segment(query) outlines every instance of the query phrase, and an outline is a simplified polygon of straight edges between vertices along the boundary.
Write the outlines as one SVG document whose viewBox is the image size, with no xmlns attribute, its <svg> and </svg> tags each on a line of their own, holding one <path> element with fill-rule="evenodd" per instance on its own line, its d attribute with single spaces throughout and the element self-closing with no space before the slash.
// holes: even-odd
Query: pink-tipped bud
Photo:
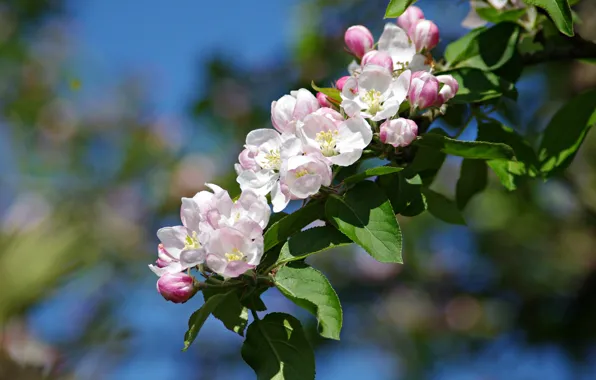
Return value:
<svg viewBox="0 0 596 380">
<path fill-rule="evenodd" d="M 240 168 L 244 170 L 257 170 L 260 168 L 259 167 L 255 159 L 256 154 L 248 149 L 244 149 L 239 155 L 238 160 L 239 160 Z"/>
<path fill-rule="evenodd" d="M 343 76 L 337 80 L 335 85 L 338 90 L 341 91 L 343 90 L 344 84 L 345 84 L 347 80 L 351 78 L 350 76 Z"/>
<path fill-rule="evenodd" d="M 344 39 L 347 47 L 353 54 L 359 58 L 363 57 L 365 53 L 372 49 L 374 44 L 374 40 L 371 32 L 365 27 L 361 25 L 355 25 L 357 26 L 352 26 L 345 31 Z"/>
<path fill-rule="evenodd" d="M 324 94 L 320 92 L 318 92 L 316 96 L 318 102 L 321 107 L 331 107 L 331 103 L 329 102 L 328 97 Z"/>
<path fill-rule="evenodd" d="M 424 14 L 422 10 L 416 6 L 409 6 L 406 10 L 402 15 L 397 18 L 397 24 L 404 30 L 409 33 L 412 27 L 415 26 L 418 21 L 424 19 Z"/>
<path fill-rule="evenodd" d="M 401 118 L 388 120 L 380 126 L 380 139 L 383 143 L 391 145 L 395 147 L 404 147 L 412 143 L 417 136 L 418 130 L 417 124 L 413 120 Z"/>
<path fill-rule="evenodd" d="M 372 50 L 363 56 L 361 61 L 362 67 L 368 64 L 381 66 L 387 69 L 392 72 L 393 70 L 393 61 L 390 55 L 384 51 Z"/>
<path fill-rule="evenodd" d="M 418 71 L 412 75 L 410 87 L 408 93 L 409 102 L 413 108 L 423 109 L 431 106 L 437 103 L 439 88 L 439 82 L 433 75 L 427 72 Z"/>
<path fill-rule="evenodd" d="M 442 83 L 443 85 L 439 91 L 438 97 L 436 105 L 441 106 L 456 95 L 459 89 L 459 85 L 456 79 L 450 75 L 440 75 L 435 77 L 441 85 Z"/>
<path fill-rule="evenodd" d="M 431 50 L 438 44 L 440 36 L 438 27 L 435 23 L 429 20 L 419 20 L 411 30 L 410 36 L 415 45 L 417 51 L 420 52 L 424 50 Z"/>
<path fill-rule="evenodd" d="M 194 296 L 198 289 L 195 285 L 195 281 L 193 277 L 183 273 L 177 273 L 173 274 L 167 273 L 161 276 L 157 282 L 157 291 L 167 300 L 176 303 L 184 303 Z"/>
</svg>

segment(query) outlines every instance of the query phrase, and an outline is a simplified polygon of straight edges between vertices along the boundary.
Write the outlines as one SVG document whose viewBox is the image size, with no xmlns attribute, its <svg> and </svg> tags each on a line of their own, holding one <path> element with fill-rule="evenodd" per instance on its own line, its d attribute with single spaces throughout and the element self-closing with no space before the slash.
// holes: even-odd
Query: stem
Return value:
<svg viewBox="0 0 596 380">
<path fill-rule="evenodd" d="M 204 282 L 199 285 L 204 288 L 229 288 L 236 287 L 239 285 L 245 284 L 242 282 L 233 282 L 217 284 L 211 284 Z"/>
<path fill-rule="evenodd" d="M 249 309 L 251 310 L 251 313 L 255 321 L 259 321 L 261 319 L 258 316 L 257 312 L 253 309 Z"/>
</svg>

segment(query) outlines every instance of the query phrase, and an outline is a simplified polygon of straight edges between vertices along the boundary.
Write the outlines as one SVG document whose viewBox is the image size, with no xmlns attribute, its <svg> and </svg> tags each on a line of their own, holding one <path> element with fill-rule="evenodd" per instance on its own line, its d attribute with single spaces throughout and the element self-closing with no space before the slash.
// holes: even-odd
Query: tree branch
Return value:
<svg viewBox="0 0 596 380">
<path fill-rule="evenodd" d="M 523 62 L 526 66 L 549 62 L 574 60 L 579 59 L 596 59 L 596 44 L 592 42 L 585 40 L 578 35 L 574 36 L 575 37 L 565 39 L 568 44 L 549 48 L 547 45 L 544 50 L 537 52 L 523 55 Z"/>
</svg>

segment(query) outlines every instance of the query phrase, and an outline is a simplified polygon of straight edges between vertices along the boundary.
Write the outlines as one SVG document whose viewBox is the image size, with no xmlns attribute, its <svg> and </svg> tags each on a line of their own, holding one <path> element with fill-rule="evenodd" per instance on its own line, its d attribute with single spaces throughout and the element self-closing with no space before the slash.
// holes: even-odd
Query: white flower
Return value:
<svg viewBox="0 0 596 380">
<path fill-rule="evenodd" d="M 206 263 L 209 268 L 216 273 L 226 278 L 230 278 L 237 277 L 248 270 L 253 269 L 259 264 L 263 253 L 263 239 L 252 239 L 236 229 L 229 227 L 224 227 L 214 231 L 206 246 L 207 255 L 206 258 Z"/>
<path fill-rule="evenodd" d="M 205 251 L 202 245 L 200 225 L 201 221 L 199 207 L 194 198 L 182 198 L 181 217 L 183 226 L 166 227 L 162 228 L 157 231 L 157 235 L 162 244 L 159 247 L 159 257 L 167 265 L 164 267 L 149 265 L 150 269 L 159 276 L 161 276 L 166 273 L 177 273 L 194 266 L 203 263 L 205 259 Z"/>
<path fill-rule="evenodd" d="M 252 131 L 247 135 L 245 148 L 249 151 L 255 164 L 254 169 L 243 169 L 242 165 L 235 166 L 239 173 L 237 180 L 242 190 L 249 189 L 253 190 L 256 194 L 264 196 L 271 191 L 279 179 L 279 172 L 283 162 L 290 157 L 302 154 L 300 141 L 295 135 L 282 135 L 276 131 L 271 129 L 258 129 Z"/>
<path fill-rule="evenodd" d="M 349 166 L 358 160 L 362 154 L 363 149 L 372 141 L 372 131 L 370 125 L 359 115 L 344 121 L 340 114 L 332 110 L 324 114 L 317 112 L 306 117 L 303 123 L 299 126 L 298 133 L 302 141 L 305 152 L 319 154 L 325 157 L 328 162 L 340 166 Z"/>
<path fill-rule="evenodd" d="M 378 50 L 388 53 L 392 58 L 394 65 L 394 70 L 398 70 L 409 69 L 414 72 L 419 71 L 431 71 L 432 68 L 428 58 L 423 55 L 416 52 L 416 48 L 405 30 L 394 24 L 387 23 L 381 36 L 378 42 Z"/>
<path fill-rule="evenodd" d="M 360 115 L 365 118 L 369 118 L 374 121 L 377 121 L 393 117 L 398 111 L 401 104 L 405 99 L 409 88 L 411 73 L 409 70 L 404 71 L 395 81 L 391 74 L 385 68 L 374 65 L 367 65 L 363 70 L 361 75 L 357 78 L 351 78 L 347 80 L 341 93 L 342 101 L 341 106 L 349 117 Z"/>
<path fill-rule="evenodd" d="M 276 184 L 271 193 L 271 198 L 274 212 L 278 212 L 283 211 L 291 199 L 305 199 L 315 194 L 319 191 L 321 186 L 328 186 L 331 184 L 332 174 L 331 169 L 328 163 L 322 160 L 324 158 L 316 155 L 306 155 L 304 156 L 294 156 L 285 161 L 280 173 L 281 177 L 281 181 Z"/>
<path fill-rule="evenodd" d="M 271 103 L 271 119 L 274 127 L 281 133 L 286 133 L 293 134 L 295 131 L 296 122 L 302 120 L 307 115 L 317 110 L 320 106 L 315 96 L 309 91 L 303 88 L 296 91 L 292 91 L 290 95 L 284 95 L 278 100 Z"/>
</svg>

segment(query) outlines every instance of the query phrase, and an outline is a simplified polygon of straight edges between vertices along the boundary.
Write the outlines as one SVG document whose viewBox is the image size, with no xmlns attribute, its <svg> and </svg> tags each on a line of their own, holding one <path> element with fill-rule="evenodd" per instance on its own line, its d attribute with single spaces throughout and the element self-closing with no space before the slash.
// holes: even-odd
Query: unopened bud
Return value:
<svg viewBox="0 0 596 380">
<path fill-rule="evenodd" d="M 413 120 L 401 118 L 388 120 L 380 126 L 380 139 L 383 143 L 391 145 L 395 147 L 404 147 L 412 143 L 417 136 L 418 130 L 417 124 Z"/>
<path fill-rule="evenodd" d="M 362 57 L 362 61 L 361 63 L 363 67 L 368 64 L 378 65 L 387 69 L 392 72 L 393 70 L 393 61 L 390 55 L 383 51 L 371 50 Z"/>
<path fill-rule="evenodd" d="M 404 30 L 409 33 L 412 27 L 415 26 L 418 21 L 424 19 L 424 14 L 422 10 L 418 7 L 414 6 L 409 6 L 406 10 L 402 15 L 397 18 L 397 24 Z"/>
<path fill-rule="evenodd" d="M 318 102 L 321 107 L 331 107 L 331 103 L 329 101 L 327 96 L 321 92 L 318 92 L 316 96 Z"/>
<path fill-rule="evenodd" d="M 350 80 L 350 76 L 343 76 L 337 80 L 335 85 L 338 90 L 341 91 L 342 91 L 345 83 L 349 78 Z"/>
<path fill-rule="evenodd" d="M 457 81 L 453 76 L 449 75 L 440 75 L 435 77 L 441 85 L 442 83 L 443 85 L 439 91 L 438 96 L 437 102 L 436 106 L 441 106 L 456 95 L 459 89 L 459 85 Z"/>
<path fill-rule="evenodd" d="M 437 102 L 439 89 L 439 82 L 432 74 L 420 71 L 413 73 L 410 86 L 408 93 L 408 96 L 411 106 L 419 109 L 423 109 L 432 106 Z"/>
<path fill-rule="evenodd" d="M 420 20 L 413 26 L 411 31 L 410 36 L 415 45 L 417 51 L 420 52 L 424 50 L 431 50 L 438 44 L 440 35 L 439 34 L 439 30 L 436 24 L 429 20 Z"/>
<path fill-rule="evenodd" d="M 347 47 L 353 54 L 359 58 L 363 57 L 365 53 L 372 49 L 374 44 L 374 40 L 371 32 L 365 27 L 361 25 L 355 25 L 357 26 L 352 26 L 345 31 L 344 39 Z"/>
<path fill-rule="evenodd" d="M 182 272 L 173 274 L 167 273 L 160 277 L 157 282 L 157 291 L 167 300 L 176 303 L 184 303 L 194 296 L 198 289 L 195 285 L 195 279 L 187 274 Z"/>
</svg>

